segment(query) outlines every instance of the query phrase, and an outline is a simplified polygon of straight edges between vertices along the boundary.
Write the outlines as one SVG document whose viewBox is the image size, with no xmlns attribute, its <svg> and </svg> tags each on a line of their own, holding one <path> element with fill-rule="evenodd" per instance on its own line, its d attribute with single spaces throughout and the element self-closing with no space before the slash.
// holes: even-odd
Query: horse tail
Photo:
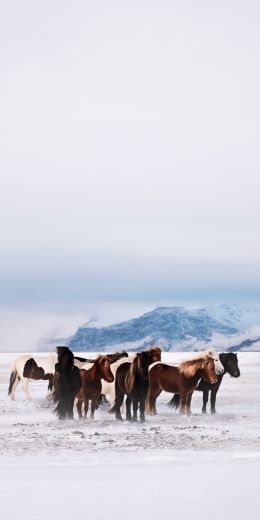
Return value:
<svg viewBox="0 0 260 520">
<path fill-rule="evenodd" d="M 180 395 L 178 394 L 174 394 L 172 398 L 168 403 L 168 406 L 177 410 L 179 408 L 180 404 Z"/>
<path fill-rule="evenodd" d="M 58 397 L 57 405 L 53 411 L 54 414 L 55 412 L 60 420 L 65 419 L 66 419 L 67 415 L 69 399 L 69 396 L 67 392 L 62 392 Z"/>
<path fill-rule="evenodd" d="M 12 393 L 12 389 L 17 377 L 19 377 L 18 374 L 17 370 L 14 368 L 11 373 L 10 378 L 8 391 L 8 395 L 10 395 Z"/>
</svg>

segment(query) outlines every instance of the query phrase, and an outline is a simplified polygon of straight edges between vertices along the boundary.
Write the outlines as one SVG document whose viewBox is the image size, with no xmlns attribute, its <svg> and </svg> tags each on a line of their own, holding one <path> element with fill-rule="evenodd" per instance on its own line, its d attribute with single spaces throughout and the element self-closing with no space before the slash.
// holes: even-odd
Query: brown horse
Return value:
<svg viewBox="0 0 260 520">
<path fill-rule="evenodd" d="M 203 391 L 203 402 L 202 413 L 206 413 L 206 409 L 207 405 L 209 392 L 211 393 L 211 413 L 215 415 L 216 411 L 215 406 L 217 393 L 222 382 L 223 376 L 227 373 L 232 377 L 236 378 L 240 377 L 240 370 L 238 365 L 238 361 L 237 354 L 231 352 L 226 353 L 220 353 L 219 356 L 220 361 L 223 365 L 224 371 L 223 373 L 218 375 L 218 379 L 215 384 L 211 384 L 202 379 L 197 386 L 196 391 Z M 180 404 L 180 395 L 176 393 L 168 404 L 171 407 L 177 409 Z"/>
<path fill-rule="evenodd" d="M 180 412 L 183 415 L 191 415 L 190 405 L 193 391 L 195 390 L 201 378 L 212 384 L 217 382 L 217 377 L 215 369 L 214 359 L 210 356 L 204 354 L 191 360 L 184 361 L 178 366 L 173 366 L 162 363 L 158 363 L 152 367 L 149 372 L 149 389 L 146 404 L 146 412 L 151 415 L 155 415 L 157 413 L 156 408 L 156 400 L 162 391 L 171 392 L 180 394 L 180 403 L 181 401 Z"/>
<path fill-rule="evenodd" d="M 145 402 L 147 395 L 149 383 L 148 378 L 148 373 L 149 365 L 155 362 L 160 361 L 161 357 L 161 350 L 158 346 L 148 351 L 138 353 L 131 363 L 122 363 L 117 369 L 116 375 L 115 394 L 116 393 L 114 411 L 115 409 L 116 419 L 122 420 L 120 409 L 123 403 L 125 393 L 127 395 L 126 402 L 126 419 L 130 421 L 137 421 L 137 416 L 138 404 L 140 408 L 140 416 L 141 422 L 145 422 Z M 131 413 L 131 405 L 133 405 L 133 419 Z"/>
<path fill-rule="evenodd" d="M 94 414 L 95 410 L 98 406 L 99 401 L 101 393 L 102 384 L 100 379 L 103 379 L 108 382 L 114 382 L 114 377 L 110 368 L 110 360 L 108 356 L 100 355 L 97 359 L 92 361 L 92 366 L 87 370 L 81 368 L 80 372 L 82 383 L 82 387 L 75 397 L 78 399 L 77 404 L 77 409 L 79 418 L 82 418 L 82 406 L 84 401 L 84 415 L 87 419 L 87 415 L 89 406 L 89 400 L 91 400 L 91 419 L 94 419 Z"/>
</svg>

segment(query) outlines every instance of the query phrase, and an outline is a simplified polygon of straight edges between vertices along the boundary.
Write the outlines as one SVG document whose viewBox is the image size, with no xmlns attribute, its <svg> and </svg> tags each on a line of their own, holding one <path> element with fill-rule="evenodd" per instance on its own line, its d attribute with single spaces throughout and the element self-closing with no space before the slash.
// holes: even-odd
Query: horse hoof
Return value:
<svg viewBox="0 0 260 520">
<path fill-rule="evenodd" d="M 217 413 L 214 409 L 213 411 L 212 409 L 211 414 L 213 414 L 213 415 Z"/>
</svg>

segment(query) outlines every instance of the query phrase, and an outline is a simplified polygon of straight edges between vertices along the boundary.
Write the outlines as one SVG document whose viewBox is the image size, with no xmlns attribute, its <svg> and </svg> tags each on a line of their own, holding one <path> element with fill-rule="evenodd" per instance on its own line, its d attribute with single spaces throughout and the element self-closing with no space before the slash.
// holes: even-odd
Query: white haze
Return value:
<svg viewBox="0 0 260 520">
<path fill-rule="evenodd" d="M 189 300 L 257 298 L 259 293 L 259 267 L 260 255 L 259 226 L 260 162 L 258 141 L 260 114 L 259 32 L 260 6 L 257 1 L 134 1 L 130 3 L 117 1 L 26 1 L 10 0 L 0 6 L 0 52 L 1 68 L 0 97 L 1 180 L 0 191 L 1 305 L 4 309 L 1 329 L 6 331 L 2 349 L 11 348 L 12 342 L 31 343 L 56 325 L 56 307 L 60 318 L 57 322 L 62 330 L 72 329 L 76 322 L 98 312 L 98 301 L 101 315 L 106 301 L 120 309 L 121 304 L 141 310 L 152 302 Z M 12 318 L 18 311 L 20 324 L 26 311 L 26 323 L 35 321 L 35 334 L 15 326 Z M 49 318 L 40 326 L 43 304 Z M 63 327 L 67 316 L 71 326 Z"/>
</svg>

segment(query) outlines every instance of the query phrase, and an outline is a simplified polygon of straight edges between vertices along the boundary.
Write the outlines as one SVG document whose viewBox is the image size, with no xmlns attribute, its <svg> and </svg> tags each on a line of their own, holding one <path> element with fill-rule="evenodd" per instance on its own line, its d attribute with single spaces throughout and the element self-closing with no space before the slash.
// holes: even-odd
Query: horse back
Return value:
<svg viewBox="0 0 260 520">
<path fill-rule="evenodd" d="M 127 376 L 129 372 L 131 367 L 131 363 L 127 362 L 124 362 L 118 366 L 116 373 L 116 382 L 120 389 L 122 393 L 128 393 L 127 385 L 126 384 Z"/>
<path fill-rule="evenodd" d="M 182 376 L 179 371 L 177 367 L 169 365 L 163 363 L 159 363 L 152 367 L 149 372 L 149 383 L 151 387 L 155 385 L 156 387 L 157 385 L 163 390 L 170 392 L 177 392 L 180 386 L 182 380 Z"/>
<path fill-rule="evenodd" d="M 51 374 L 45 374 L 44 370 L 43 368 L 38 366 L 36 362 L 33 358 L 31 358 L 25 362 L 23 373 L 23 377 L 36 380 L 43 379 L 49 379 L 50 375 Z"/>
</svg>

